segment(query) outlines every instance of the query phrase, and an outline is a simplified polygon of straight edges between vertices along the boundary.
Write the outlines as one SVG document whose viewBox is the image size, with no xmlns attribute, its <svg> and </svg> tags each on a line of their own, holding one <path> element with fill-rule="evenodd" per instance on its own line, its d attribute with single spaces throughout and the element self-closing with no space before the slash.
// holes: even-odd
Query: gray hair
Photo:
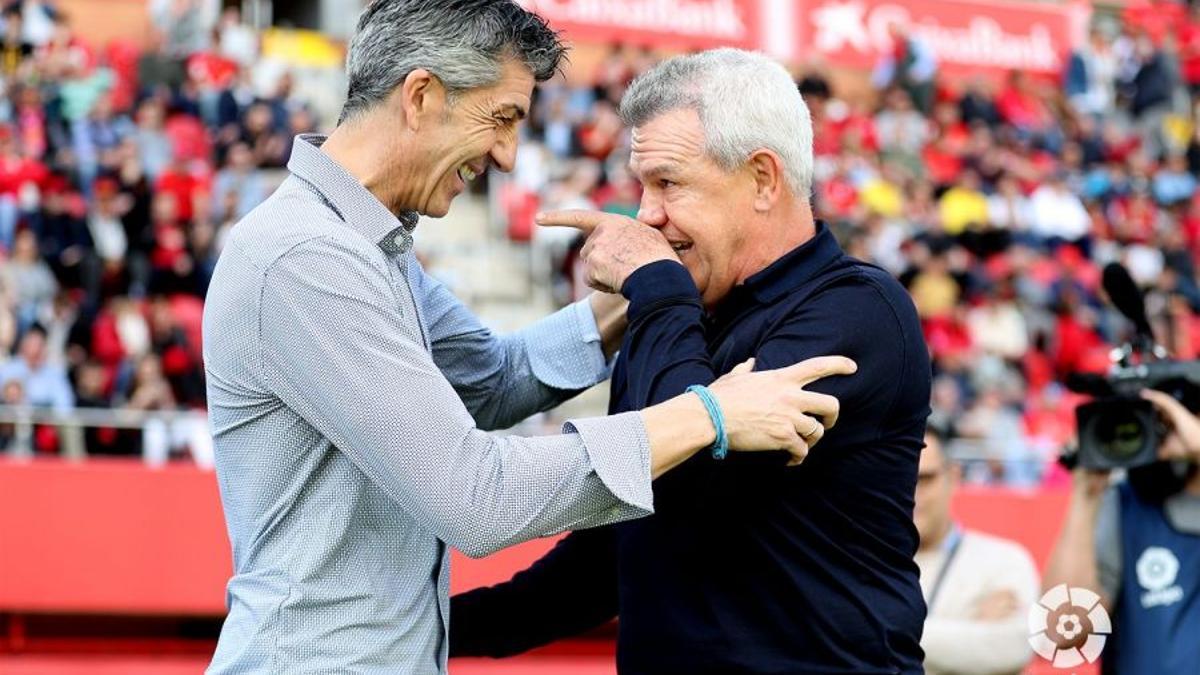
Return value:
<svg viewBox="0 0 1200 675">
<path fill-rule="evenodd" d="M 707 153 L 723 168 L 730 171 L 740 166 L 757 150 L 765 148 L 776 152 L 782 160 L 786 183 L 797 197 L 808 199 L 813 181 L 812 129 L 810 114 L 793 79 L 782 65 L 760 53 L 728 48 L 721 48 L 673 58 L 662 62 L 636 79 L 624 95 L 620 108 L 621 117 L 627 126 L 637 127 L 664 113 L 678 109 L 691 109 L 697 111 L 704 130 Z"/>
<path fill-rule="evenodd" d="M 502 58 L 516 58 L 528 67 L 537 81 L 547 80 L 557 72 L 566 50 L 556 33 L 539 17 L 509 0 L 374 0 L 360 16 L 355 34 L 349 44 L 346 67 L 350 86 L 339 124 L 383 100 L 415 69 L 426 68 L 442 82 L 451 98 L 465 90 L 494 84 L 500 77 Z"/>
</svg>

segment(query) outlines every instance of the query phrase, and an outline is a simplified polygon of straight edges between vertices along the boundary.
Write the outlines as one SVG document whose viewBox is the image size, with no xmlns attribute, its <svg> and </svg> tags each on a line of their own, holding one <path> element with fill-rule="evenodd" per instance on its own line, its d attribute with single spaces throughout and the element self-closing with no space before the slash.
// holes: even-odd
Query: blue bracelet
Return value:
<svg viewBox="0 0 1200 675">
<path fill-rule="evenodd" d="M 694 393 L 699 397 L 707 411 L 716 430 L 716 439 L 711 447 L 712 457 L 718 460 L 722 460 L 726 458 L 729 448 L 729 441 L 725 427 L 723 414 L 716 398 L 707 387 L 700 385 L 692 385 L 687 388 L 687 392 Z"/>
</svg>

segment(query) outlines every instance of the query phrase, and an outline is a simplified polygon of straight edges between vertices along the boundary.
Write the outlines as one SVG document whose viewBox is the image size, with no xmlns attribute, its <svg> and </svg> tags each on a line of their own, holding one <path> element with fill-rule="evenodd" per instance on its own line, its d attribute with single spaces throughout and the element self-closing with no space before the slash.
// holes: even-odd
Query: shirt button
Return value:
<svg viewBox="0 0 1200 675">
<path fill-rule="evenodd" d="M 405 242 L 404 236 L 401 234 L 399 234 L 394 237 L 393 242 L 397 247 L 403 247 Z"/>
</svg>

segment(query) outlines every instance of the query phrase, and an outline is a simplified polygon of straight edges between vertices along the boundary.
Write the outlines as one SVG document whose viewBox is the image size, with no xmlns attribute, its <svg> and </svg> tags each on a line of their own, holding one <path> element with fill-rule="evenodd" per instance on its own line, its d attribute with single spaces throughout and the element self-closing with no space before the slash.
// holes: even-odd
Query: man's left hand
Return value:
<svg viewBox="0 0 1200 675">
<path fill-rule="evenodd" d="M 1151 402 L 1167 423 L 1171 430 L 1160 449 L 1159 459 L 1183 459 L 1200 462 L 1200 419 L 1169 394 L 1150 389 L 1141 390 L 1141 397 Z"/>
<path fill-rule="evenodd" d="M 680 261 L 668 241 L 658 229 L 626 216 L 595 211 L 568 210 L 538 213 L 536 223 L 543 226 L 561 226 L 577 228 L 588 237 L 580 255 L 587 267 L 587 283 L 593 289 L 613 293 L 619 293 L 625 281 L 636 269 L 659 260 Z"/>
</svg>

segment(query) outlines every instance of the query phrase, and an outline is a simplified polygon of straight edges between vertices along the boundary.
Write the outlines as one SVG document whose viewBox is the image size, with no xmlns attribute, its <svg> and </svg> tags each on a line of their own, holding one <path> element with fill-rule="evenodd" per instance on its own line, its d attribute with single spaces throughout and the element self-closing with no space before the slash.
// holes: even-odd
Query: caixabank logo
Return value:
<svg viewBox="0 0 1200 675">
<path fill-rule="evenodd" d="M 1029 643 L 1036 653 L 1056 668 L 1067 669 L 1094 662 L 1100 657 L 1111 629 L 1110 617 L 1100 602 L 1099 596 L 1088 589 L 1061 584 L 1048 590 L 1030 610 L 1028 615 Z"/>
</svg>

